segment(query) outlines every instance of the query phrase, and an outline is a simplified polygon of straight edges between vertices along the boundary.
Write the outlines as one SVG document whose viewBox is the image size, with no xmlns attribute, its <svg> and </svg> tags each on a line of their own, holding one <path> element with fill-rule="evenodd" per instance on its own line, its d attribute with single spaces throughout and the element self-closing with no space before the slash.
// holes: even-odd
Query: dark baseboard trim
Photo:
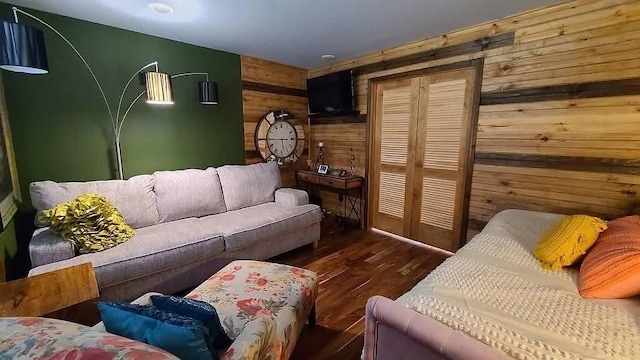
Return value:
<svg viewBox="0 0 640 360">
<path fill-rule="evenodd" d="M 500 91 L 486 92 L 482 93 L 480 105 L 490 105 L 520 103 L 525 103 L 556 100 L 566 100 L 584 98 L 591 98 L 617 96 L 635 95 L 640 94 L 640 78 L 635 78 L 631 79 L 602 81 L 551 86 Z"/>
<path fill-rule="evenodd" d="M 449 46 L 409 55 L 372 64 L 364 65 L 354 68 L 354 72 L 358 75 L 373 73 L 436 60 L 451 57 L 476 53 L 490 49 L 494 49 L 506 46 L 510 46 L 514 44 L 515 32 L 509 32 L 491 36 L 455 45 Z"/>
<path fill-rule="evenodd" d="M 582 171 L 589 172 L 612 173 L 640 175 L 640 160 L 626 159 L 597 158 L 585 157 L 536 155 L 520 154 L 487 153 L 475 153 L 475 164 L 518 167 L 539 168 L 559 170 Z"/>
<path fill-rule="evenodd" d="M 255 91 L 269 93 L 285 95 L 301 97 L 308 97 L 306 90 L 272 85 L 268 84 L 259 83 L 248 81 L 242 80 L 242 89 L 245 90 Z"/>
</svg>

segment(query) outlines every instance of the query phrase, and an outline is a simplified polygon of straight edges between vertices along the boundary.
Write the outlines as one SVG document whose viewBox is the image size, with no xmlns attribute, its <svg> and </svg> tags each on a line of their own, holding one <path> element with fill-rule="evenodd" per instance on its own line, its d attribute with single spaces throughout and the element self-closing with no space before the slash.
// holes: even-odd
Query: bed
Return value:
<svg viewBox="0 0 640 360">
<path fill-rule="evenodd" d="M 380 297 L 371 298 L 367 305 L 364 359 L 449 359 L 453 360 L 484 359 L 640 359 L 640 298 L 618 300 L 586 300 L 579 295 L 577 284 L 578 268 L 569 268 L 554 273 L 539 267 L 532 255 L 532 249 L 542 233 L 559 220 L 562 215 L 516 210 L 506 210 L 496 215 L 478 235 L 408 292 L 395 301 Z"/>
</svg>

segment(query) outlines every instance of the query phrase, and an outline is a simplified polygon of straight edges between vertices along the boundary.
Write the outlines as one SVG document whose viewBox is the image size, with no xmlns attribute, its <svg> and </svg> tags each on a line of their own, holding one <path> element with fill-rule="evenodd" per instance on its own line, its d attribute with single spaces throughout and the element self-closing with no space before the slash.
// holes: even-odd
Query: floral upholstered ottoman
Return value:
<svg viewBox="0 0 640 360">
<path fill-rule="evenodd" d="M 315 300 L 317 295 L 318 277 L 314 272 L 290 266 L 258 261 L 234 261 L 218 272 L 191 292 L 185 297 L 201 300 L 211 304 L 215 307 L 226 332 L 234 341 L 229 349 L 222 355 L 222 359 L 288 359 L 308 318 L 311 324 L 315 325 Z"/>
<path fill-rule="evenodd" d="M 116 359 L 133 360 L 154 359 L 161 360 L 178 359 L 178 358 L 158 348 L 136 341 L 103 332 L 81 325 L 60 320 L 34 317 L 7 317 L 0 319 L 0 360 L 19 359 Z"/>
</svg>

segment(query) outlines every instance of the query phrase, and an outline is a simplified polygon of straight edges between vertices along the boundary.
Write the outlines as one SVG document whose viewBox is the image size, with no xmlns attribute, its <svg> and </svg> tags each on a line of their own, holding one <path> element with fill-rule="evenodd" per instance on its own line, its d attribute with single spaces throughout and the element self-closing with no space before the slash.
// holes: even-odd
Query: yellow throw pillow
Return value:
<svg viewBox="0 0 640 360">
<path fill-rule="evenodd" d="M 606 223 L 602 220 L 598 218 L 584 215 L 573 215 L 564 217 L 561 221 L 548 230 L 539 240 L 534 250 L 534 255 L 539 261 L 541 267 L 551 270 L 559 270 L 564 266 L 569 266 L 576 262 L 589 248 L 593 246 L 600 233 L 607 229 Z"/>
<path fill-rule="evenodd" d="M 59 204 L 52 209 L 43 211 L 40 221 L 49 225 L 52 231 L 73 243 L 75 249 L 80 254 L 103 251 L 122 243 L 134 236 L 135 232 L 125 221 L 115 206 L 110 203 L 105 197 L 95 194 L 79 195 L 75 200 Z"/>
</svg>

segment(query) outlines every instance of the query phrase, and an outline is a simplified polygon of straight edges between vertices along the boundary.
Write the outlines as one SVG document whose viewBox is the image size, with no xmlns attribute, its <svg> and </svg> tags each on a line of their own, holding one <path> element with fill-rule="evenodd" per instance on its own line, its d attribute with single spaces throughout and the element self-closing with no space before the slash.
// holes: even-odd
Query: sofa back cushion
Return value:
<svg viewBox="0 0 640 360">
<path fill-rule="evenodd" d="M 282 182 L 279 167 L 275 162 L 263 163 L 245 166 L 235 165 L 227 165 L 217 169 L 219 174 L 226 206 L 227 210 L 230 211 L 275 201 L 275 191 L 282 186 Z"/>
<path fill-rule="evenodd" d="M 159 171 L 154 173 L 154 190 L 156 194 L 158 211 L 162 223 L 192 217 L 201 217 L 226 212 L 226 208 L 218 173 L 213 167 L 205 170 L 193 169 L 174 171 Z"/>
<path fill-rule="evenodd" d="M 159 217 L 156 205 L 156 197 L 153 191 L 153 175 L 139 175 L 126 180 L 110 180 L 102 181 L 57 183 L 53 181 L 43 181 L 31 183 L 29 188 L 32 204 L 38 212 L 36 216 L 36 226 L 46 226 L 37 220 L 43 210 L 50 209 L 61 203 L 71 201 L 81 194 L 92 193 L 105 196 L 120 212 L 127 223 L 134 228 L 138 228 L 159 224 Z"/>
</svg>

